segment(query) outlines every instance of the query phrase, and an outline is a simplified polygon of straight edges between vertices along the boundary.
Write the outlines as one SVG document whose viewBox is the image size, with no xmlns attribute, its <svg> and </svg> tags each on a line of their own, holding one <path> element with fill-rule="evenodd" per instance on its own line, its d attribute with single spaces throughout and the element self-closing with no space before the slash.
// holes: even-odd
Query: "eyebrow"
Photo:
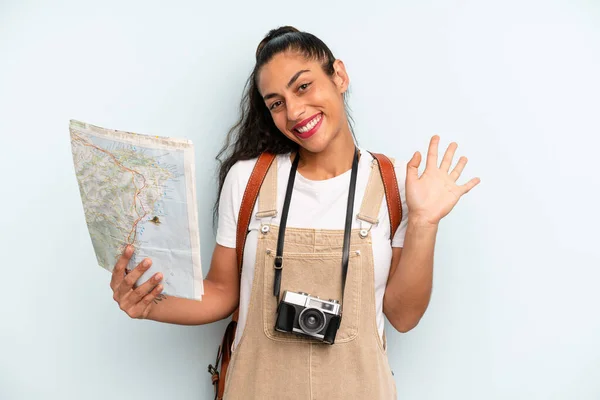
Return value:
<svg viewBox="0 0 600 400">
<path fill-rule="evenodd" d="M 290 88 L 296 81 L 300 76 L 302 74 L 306 72 L 310 72 L 310 70 L 306 69 L 305 70 L 301 70 L 294 74 L 286 86 L 288 88 Z M 277 96 L 278 95 L 274 93 L 270 93 L 262 97 L 265 101 L 273 97 Z"/>
</svg>

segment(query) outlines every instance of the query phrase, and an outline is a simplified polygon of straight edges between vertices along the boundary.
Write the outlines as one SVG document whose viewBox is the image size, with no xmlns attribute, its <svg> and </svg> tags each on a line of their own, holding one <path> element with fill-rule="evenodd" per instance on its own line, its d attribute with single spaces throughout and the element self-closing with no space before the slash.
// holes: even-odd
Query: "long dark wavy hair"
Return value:
<svg viewBox="0 0 600 400">
<path fill-rule="evenodd" d="M 219 162 L 218 173 L 218 194 L 213 211 L 213 224 L 217 219 L 219 202 L 223 185 L 228 172 L 237 161 L 257 158 L 262 152 L 267 151 L 276 154 L 285 154 L 296 151 L 299 145 L 289 139 L 278 130 L 258 90 L 256 79 L 261 67 L 267 63 L 276 55 L 282 52 L 291 51 L 304 55 L 307 60 L 313 60 L 321 62 L 323 70 L 328 76 L 333 77 L 335 57 L 325 43 L 315 36 L 306 32 L 302 32 L 291 26 L 285 26 L 271 30 L 259 44 L 256 51 L 256 64 L 246 83 L 240 106 L 240 117 L 238 121 L 228 132 L 224 145 L 215 158 Z M 346 112 L 354 139 L 353 122 L 347 100 L 348 90 L 343 95 Z"/>
</svg>

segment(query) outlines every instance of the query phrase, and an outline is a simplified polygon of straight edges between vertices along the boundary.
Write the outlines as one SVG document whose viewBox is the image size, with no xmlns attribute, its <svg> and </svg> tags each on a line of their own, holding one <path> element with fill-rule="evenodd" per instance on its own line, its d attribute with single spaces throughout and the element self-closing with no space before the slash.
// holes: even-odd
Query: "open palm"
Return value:
<svg viewBox="0 0 600 400">
<path fill-rule="evenodd" d="M 462 195 L 468 192 L 480 182 L 480 178 L 474 178 L 463 185 L 457 185 L 457 181 L 461 174 L 467 162 L 467 157 L 461 157 L 453 170 L 449 172 L 456 149 L 458 145 L 453 142 L 448 147 L 438 168 L 438 152 L 439 136 L 435 135 L 431 139 L 428 151 L 425 169 L 422 175 L 418 177 L 418 169 L 421 162 L 421 154 L 417 151 L 407 165 L 406 190 L 406 199 L 409 213 L 412 217 L 431 224 L 436 224 L 452 210 Z"/>
</svg>

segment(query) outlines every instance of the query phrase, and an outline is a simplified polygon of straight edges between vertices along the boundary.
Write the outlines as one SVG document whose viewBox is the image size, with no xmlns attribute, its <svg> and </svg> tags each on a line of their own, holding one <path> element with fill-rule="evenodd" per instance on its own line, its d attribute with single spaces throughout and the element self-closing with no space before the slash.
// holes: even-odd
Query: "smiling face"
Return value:
<svg viewBox="0 0 600 400">
<path fill-rule="evenodd" d="M 267 108 L 270 112 L 276 127 L 287 137 L 309 151 L 315 153 L 323 151 L 335 140 L 339 140 L 346 134 L 350 135 L 344 104 L 343 95 L 348 86 L 348 78 L 343 63 L 337 59 L 334 64 L 334 74 L 330 77 L 324 71 L 320 61 L 308 60 L 302 55 L 288 51 L 276 55 L 260 69 L 257 81 L 257 86 Z"/>
</svg>

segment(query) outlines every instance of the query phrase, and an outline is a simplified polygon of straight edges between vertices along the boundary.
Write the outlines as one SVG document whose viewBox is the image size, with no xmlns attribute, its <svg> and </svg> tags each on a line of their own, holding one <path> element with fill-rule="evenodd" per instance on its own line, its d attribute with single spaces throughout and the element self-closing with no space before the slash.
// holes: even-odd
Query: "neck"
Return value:
<svg viewBox="0 0 600 400">
<path fill-rule="evenodd" d="M 347 132 L 340 132 L 329 144 L 323 151 L 317 153 L 309 151 L 301 147 L 299 150 L 300 154 L 300 162 L 298 168 L 298 173 L 310 180 L 323 180 L 335 177 L 344 173 L 352 168 L 355 145 L 352 135 L 348 128 Z M 292 153 L 292 160 L 296 156 Z"/>
</svg>

